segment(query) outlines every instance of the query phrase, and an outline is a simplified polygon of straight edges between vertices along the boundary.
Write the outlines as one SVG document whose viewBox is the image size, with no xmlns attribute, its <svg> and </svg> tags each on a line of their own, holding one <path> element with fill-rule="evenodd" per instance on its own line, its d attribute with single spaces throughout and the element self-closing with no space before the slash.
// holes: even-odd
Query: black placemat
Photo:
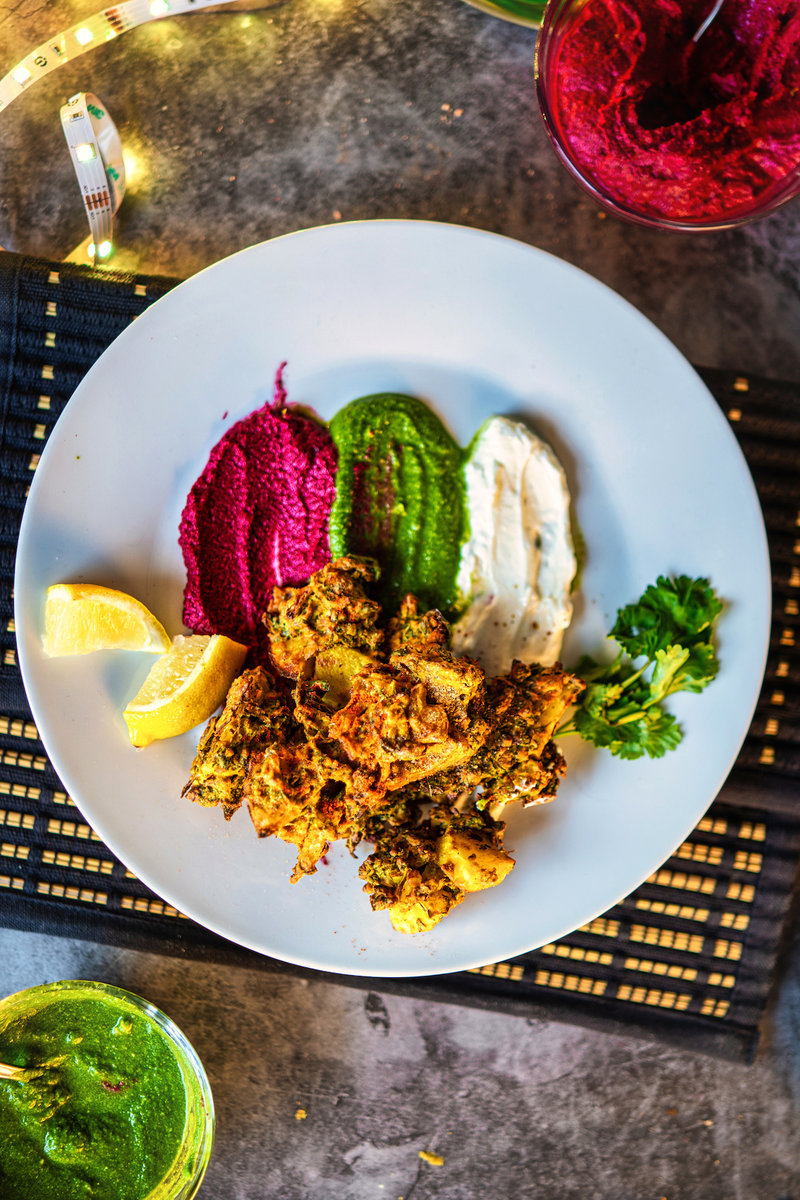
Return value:
<svg viewBox="0 0 800 1200">
<path fill-rule="evenodd" d="M 790 909 L 800 853 L 800 652 L 796 644 L 800 598 L 800 386 L 716 371 L 700 371 L 731 423 L 753 472 L 768 528 L 773 574 L 774 618 L 766 679 L 751 729 L 727 785 L 683 846 L 636 892 L 606 914 L 553 945 L 479 970 L 411 980 L 369 980 L 303 971 L 243 950 L 205 930 L 172 909 L 129 873 L 85 822 L 48 761 L 28 709 L 16 662 L 12 588 L 17 534 L 29 483 L 48 434 L 75 387 L 109 342 L 139 313 L 176 284 L 176 280 L 114 273 L 0 253 L 0 656 L 0 924 L 185 956 L 243 963 L 265 970 L 311 975 L 355 987 L 485 1007 L 531 1017 L 574 1021 L 671 1041 L 720 1055 L 748 1060 L 756 1048 Z"/>
</svg>

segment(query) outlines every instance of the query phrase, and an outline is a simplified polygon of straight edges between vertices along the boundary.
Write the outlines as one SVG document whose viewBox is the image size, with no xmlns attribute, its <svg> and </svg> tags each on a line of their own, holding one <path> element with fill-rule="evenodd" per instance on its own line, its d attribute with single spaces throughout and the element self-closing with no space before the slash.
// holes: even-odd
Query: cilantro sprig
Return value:
<svg viewBox="0 0 800 1200">
<path fill-rule="evenodd" d="M 713 644 L 714 624 L 723 606 L 707 579 L 659 576 L 655 584 L 649 586 L 637 602 L 620 609 L 608 638 L 615 639 L 620 649 L 612 662 L 604 665 L 585 655 L 574 670 L 586 683 L 586 690 L 569 721 L 558 730 L 559 734 L 574 732 L 592 744 L 622 758 L 659 757 L 678 746 L 683 734 L 674 716 L 663 705 L 668 696 L 681 691 L 699 693 L 717 676 L 719 665 Z"/>
</svg>

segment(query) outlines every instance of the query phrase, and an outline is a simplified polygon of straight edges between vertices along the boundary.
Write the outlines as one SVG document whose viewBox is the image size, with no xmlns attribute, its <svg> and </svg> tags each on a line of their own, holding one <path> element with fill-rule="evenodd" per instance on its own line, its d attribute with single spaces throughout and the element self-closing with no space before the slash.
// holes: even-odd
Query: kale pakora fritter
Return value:
<svg viewBox="0 0 800 1200">
<path fill-rule="evenodd" d="M 298 847 L 298 859 L 293 878 L 313 871 L 333 840 L 350 838 L 348 806 L 344 803 L 345 785 L 336 777 L 344 771 L 313 750 L 294 719 L 286 693 L 266 669 L 260 666 L 244 672 L 232 685 L 221 715 L 211 720 L 201 739 L 183 795 L 205 806 L 220 806 L 227 820 L 245 802 L 258 837 L 274 835 Z"/>
<path fill-rule="evenodd" d="M 500 883 L 514 866 L 514 861 L 502 847 L 503 825 L 480 813 L 461 814 L 452 810 L 436 809 L 425 820 L 403 823 L 376 837 L 374 850 L 358 869 L 373 910 L 387 910 L 393 927 L 399 932 L 411 934 L 430 930 L 470 892 L 482 890 Z"/>
<path fill-rule="evenodd" d="M 546 667 L 514 661 L 508 675 L 490 680 L 487 685 L 487 709 L 491 716 L 490 731 L 472 758 L 463 766 L 431 777 L 425 786 L 432 797 L 458 797 L 479 788 L 478 807 L 497 810 L 506 804 L 520 800 L 525 807 L 552 799 L 567 766 L 552 737 L 566 710 L 574 703 L 585 687 L 580 679 L 563 671 L 560 666 Z"/>
<path fill-rule="evenodd" d="M 352 556 L 338 559 L 317 571 L 306 586 L 275 588 L 263 619 L 268 631 L 270 656 L 278 674 L 290 678 L 297 678 L 307 661 L 326 646 L 345 645 L 369 654 L 377 650 L 385 635 L 378 625 L 381 613 L 380 604 L 367 596 L 364 585 L 374 583 L 378 575 L 377 563 Z"/>
<path fill-rule="evenodd" d="M 349 702 L 334 714 L 328 732 L 342 747 L 355 768 L 354 785 L 367 795 L 394 791 L 443 770 L 459 766 L 470 759 L 485 737 L 489 726 L 483 715 L 484 675 L 476 665 L 462 660 L 465 669 L 459 671 L 457 661 L 436 663 L 412 653 L 402 656 L 391 656 L 387 664 L 368 664 L 353 677 Z"/>
<path fill-rule="evenodd" d="M 545 668 L 515 662 L 506 676 L 488 681 L 478 663 L 451 653 L 449 625 L 439 611 L 421 612 L 415 596 L 405 596 L 397 613 L 386 619 L 367 590 L 378 576 L 372 561 L 350 557 L 327 564 L 302 588 L 275 588 L 265 619 L 274 673 L 260 665 L 247 671 L 232 685 L 222 713 L 211 721 L 201 738 L 184 795 L 201 804 L 220 806 L 227 820 L 245 803 L 258 836 L 276 836 L 298 849 L 291 882 L 313 872 L 333 841 L 345 841 L 352 853 L 362 841 L 375 847 L 358 871 L 373 908 L 387 910 L 395 930 L 411 933 L 429 930 L 470 892 L 498 884 L 515 865 L 503 847 L 499 812 L 509 802 L 538 803 L 553 797 L 566 765 L 552 737 L 560 718 L 581 692 L 583 683 L 557 666 Z"/>
<path fill-rule="evenodd" d="M 435 647 L 449 649 L 451 633 L 449 624 L 441 612 L 435 609 L 421 612 L 418 598 L 409 593 L 402 600 L 398 612 L 387 621 L 388 651 L 394 653 L 409 650 L 431 649 Z"/>
<path fill-rule="evenodd" d="M 220 715 L 211 719 L 202 734 L 191 769 L 189 779 L 181 794 L 202 805 L 221 807 L 227 821 L 246 799 L 245 791 L 247 776 L 252 757 L 271 744 L 283 742 L 289 735 L 293 724 L 287 692 L 269 672 L 260 667 L 245 672 L 233 682 Z"/>
</svg>

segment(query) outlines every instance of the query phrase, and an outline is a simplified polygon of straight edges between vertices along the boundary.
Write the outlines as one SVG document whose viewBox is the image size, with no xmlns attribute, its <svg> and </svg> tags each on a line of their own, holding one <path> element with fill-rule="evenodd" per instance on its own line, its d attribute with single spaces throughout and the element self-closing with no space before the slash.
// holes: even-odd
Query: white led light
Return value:
<svg viewBox="0 0 800 1200">
<path fill-rule="evenodd" d="M 62 104 L 60 112 L 61 122 L 82 196 L 90 231 L 88 250 L 92 261 L 107 259 L 113 252 L 113 220 L 125 193 L 125 169 L 121 141 L 118 132 L 103 103 L 93 93 L 78 93 Z"/>
<path fill-rule="evenodd" d="M 88 24 L 73 26 L 49 39 L 28 54 L 25 59 L 0 77 L 0 112 L 21 95 L 22 91 L 55 69 L 81 54 L 95 49 L 95 43 L 112 40 L 122 33 L 151 20 L 195 12 L 206 7 L 216 7 L 232 2 L 232 0 L 117 0 L 113 7 L 104 9 L 86 18 Z M 342 3 L 342 0 L 325 0 L 326 4 Z"/>
</svg>

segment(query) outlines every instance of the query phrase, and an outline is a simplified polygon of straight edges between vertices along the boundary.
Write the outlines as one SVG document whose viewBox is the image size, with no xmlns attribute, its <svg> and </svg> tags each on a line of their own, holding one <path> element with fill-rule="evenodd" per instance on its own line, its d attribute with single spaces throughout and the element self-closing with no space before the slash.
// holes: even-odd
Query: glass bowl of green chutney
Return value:
<svg viewBox="0 0 800 1200">
<path fill-rule="evenodd" d="M 142 997 L 105 983 L 71 979 L 29 988 L 0 1000 L 0 1061 L 24 1069 L 18 1077 L 0 1080 L 0 1196 L 7 1200 L 187 1200 L 195 1196 L 201 1185 L 212 1150 L 215 1124 L 213 1098 L 203 1065 L 189 1041 L 169 1017 Z"/>
</svg>

